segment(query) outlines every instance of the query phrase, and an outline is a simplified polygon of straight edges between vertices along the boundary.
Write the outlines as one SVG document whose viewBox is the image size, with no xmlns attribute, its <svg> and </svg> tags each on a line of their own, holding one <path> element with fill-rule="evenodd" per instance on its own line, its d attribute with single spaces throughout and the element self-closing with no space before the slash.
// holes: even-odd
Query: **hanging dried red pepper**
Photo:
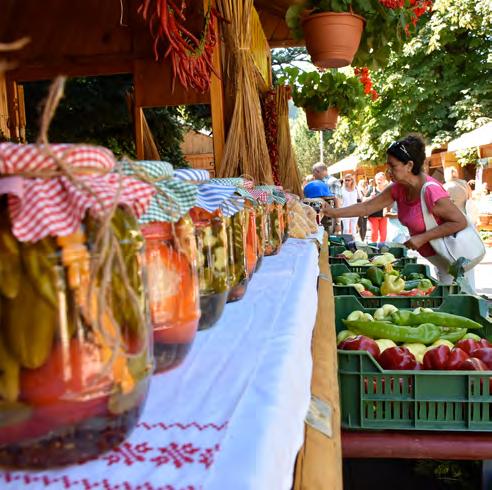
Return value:
<svg viewBox="0 0 492 490">
<path fill-rule="evenodd" d="M 184 14 L 186 4 L 183 0 L 180 8 L 171 0 L 143 0 L 138 9 L 144 20 L 148 22 L 151 35 L 154 40 L 153 48 L 156 61 L 170 57 L 173 73 L 173 91 L 176 78 L 185 89 L 189 88 L 203 93 L 209 90 L 212 72 L 216 73 L 212 63 L 213 51 L 218 39 L 216 25 L 218 14 L 216 10 L 209 6 L 205 16 L 204 29 L 200 39 L 191 33 L 184 25 L 186 18 Z"/>
<path fill-rule="evenodd" d="M 261 99 L 262 113 L 266 139 L 271 164 L 273 180 L 275 185 L 281 185 L 278 158 L 277 136 L 278 128 L 278 118 L 276 106 L 276 94 L 275 90 L 270 90 L 263 94 Z"/>
</svg>

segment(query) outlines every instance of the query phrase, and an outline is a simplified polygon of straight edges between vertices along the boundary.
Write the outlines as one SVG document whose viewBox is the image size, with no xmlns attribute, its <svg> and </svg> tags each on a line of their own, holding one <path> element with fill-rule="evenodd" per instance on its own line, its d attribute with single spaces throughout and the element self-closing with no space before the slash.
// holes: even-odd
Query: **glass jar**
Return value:
<svg viewBox="0 0 492 490">
<path fill-rule="evenodd" d="M 146 241 L 145 254 L 145 261 L 148 279 L 149 303 L 154 342 L 155 372 L 159 373 L 173 368 L 180 364 L 186 356 L 193 342 L 198 326 L 200 315 L 198 278 L 196 264 L 197 254 L 193 223 L 189 217 L 180 219 L 176 224 L 164 222 L 154 222 L 142 226 L 142 231 Z"/>
<path fill-rule="evenodd" d="M 250 203 L 246 203 L 246 224 L 247 228 L 246 243 L 246 263 L 248 278 L 251 278 L 256 268 L 259 253 L 258 246 L 258 238 L 256 224 L 256 214 L 254 206 Z"/>
<path fill-rule="evenodd" d="M 199 282 L 201 318 L 197 329 L 201 330 L 212 327 L 221 316 L 227 300 L 229 290 L 228 267 L 228 250 L 227 237 L 224 219 L 220 210 L 210 213 L 203 209 L 194 206 L 189 212 L 195 226 L 195 234 L 197 246 L 197 262 Z"/>
<path fill-rule="evenodd" d="M 286 203 L 282 205 L 282 210 L 283 230 L 283 234 L 282 243 L 283 243 L 288 239 L 289 233 L 289 227 L 288 210 L 287 203 Z"/>
<path fill-rule="evenodd" d="M 246 268 L 246 237 L 247 233 L 246 224 L 246 211 L 243 209 L 231 217 L 225 218 L 226 222 L 226 228 L 228 240 L 228 256 L 229 278 L 229 285 L 230 289 L 227 302 L 232 302 L 240 300 L 246 292 L 248 281 L 248 276 Z"/>
<path fill-rule="evenodd" d="M 43 468 L 75 463 L 89 459 L 118 445 L 136 424 L 144 403 L 153 366 L 149 352 L 150 336 L 140 256 L 143 240 L 136 219 L 118 207 L 110 225 L 116 242 L 108 246 L 106 254 L 96 255 L 94 244 L 99 235 L 99 224 L 87 217 L 77 232 L 64 237 L 48 237 L 35 242 L 18 242 L 12 233 L 6 206 L 0 205 L 0 305 L 1 309 L 0 342 L 0 465 L 22 468 Z M 93 268 L 97 268 L 98 274 L 92 275 Z"/>
<path fill-rule="evenodd" d="M 276 204 L 266 204 L 266 229 L 265 252 L 265 256 L 276 255 L 279 251 L 282 244 L 282 231 L 280 221 L 278 208 Z"/>
<path fill-rule="evenodd" d="M 266 226 L 266 215 L 265 210 L 263 205 L 259 204 L 255 206 L 255 214 L 256 226 L 258 245 L 258 254 L 255 272 L 259 270 L 262 264 L 263 259 L 265 250 Z"/>
</svg>

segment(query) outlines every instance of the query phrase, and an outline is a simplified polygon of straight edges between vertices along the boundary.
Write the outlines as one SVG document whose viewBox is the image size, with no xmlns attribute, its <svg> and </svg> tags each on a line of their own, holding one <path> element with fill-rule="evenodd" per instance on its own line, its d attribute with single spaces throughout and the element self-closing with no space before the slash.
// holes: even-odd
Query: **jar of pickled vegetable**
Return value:
<svg viewBox="0 0 492 490">
<path fill-rule="evenodd" d="M 265 251 L 266 225 L 266 215 L 265 210 L 263 205 L 259 204 L 255 206 L 255 214 L 256 228 L 258 244 L 258 249 L 257 261 L 255 271 L 258 271 L 261 267 Z"/>
<path fill-rule="evenodd" d="M 287 202 L 285 202 L 282 206 L 282 210 L 283 232 L 282 243 L 283 243 L 288 239 L 289 233 L 289 224 L 288 213 Z"/>
<path fill-rule="evenodd" d="M 196 206 L 189 211 L 195 227 L 195 234 L 197 246 L 197 263 L 199 282 L 201 316 L 198 327 L 200 331 L 209 328 L 215 324 L 221 316 L 227 300 L 229 289 L 228 266 L 228 248 L 227 237 L 224 219 L 220 210 L 211 213 Z"/>
<path fill-rule="evenodd" d="M 145 400 L 153 364 L 149 350 L 151 342 L 141 257 L 144 240 L 136 218 L 147 206 L 154 194 L 151 187 L 134 179 L 110 173 L 116 164 L 112 153 L 107 149 L 80 145 L 60 145 L 40 146 L 0 143 L 0 177 L 2 181 L 0 210 L 0 465 L 23 468 L 43 468 L 75 463 L 92 458 L 118 445 L 136 424 Z"/>
<path fill-rule="evenodd" d="M 247 236 L 246 221 L 246 211 L 243 209 L 232 216 L 226 218 L 226 228 L 228 240 L 228 256 L 229 278 L 229 285 L 230 289 L 227 302 L 232 302 L 240 300 L 246 292 L 248 281 L 248 276 L 246 268 L 246 240 Z"/>
<path fill-rule="evenodd" d="M 248 278 L 251 278 L 256 268 L 259 253 L 258 248 L 258 238 L 256 224 L 256 214 L 254 206 L 250 203 L 246 203 L 245 211 L 246 213 L 246 225 L 247 229 L 246 242 L 246 263 Z"/>
<path fill-rule="evenodd" d="M 149 351 L 150 343 L 139 255 L 143 242 L 136 220 L 120 207 L 110 223 L 119 242 L 125 269 L 110 271 L 103 305 L 101 305 L 102 287 L 100 279 L 91 285 L 90 270 L 97 257 L 92 253 L 97 233 L 96 224 L 87 218 L 78 232 L 62 237 L 47 237 L 35 242 L 19 242 L 12 233 L 5 204 L 0 210 L 0 259 L 2 266 L 0 289 L 2 319 L 0 330 L 0 464 L 19 467 L 46 467 L 75 463 L 92 457 L 119 444 L 136 423 L 144 402 L 153 365 Z"/>
<path fill-rule="evenodd" d="M 282 232 L 279 214 L 278 205 L 274 204 L 267 204 L 265 209 L 266 215 L 266 228 L 265 251 L 266 256 L 274 255 L 278 253 L 282 244 L 282 238 L 283 232 Z"/>
<path fill-rule="evenodd" d="M 145 259 L 148 280 L 149 304 L 154 341 L 155 372 L 161 372 L 171 369 L 181 363 L 187 354 L 193 342 L 198 326 L 200 315 L 198 278 L 196 264 L 197 253 L 193 222 L 190 217 L 183 217 L 176 224 L 165 222 L 156 222 L 143 225 L 142 230 L 146 242 Z"/>
</svg>

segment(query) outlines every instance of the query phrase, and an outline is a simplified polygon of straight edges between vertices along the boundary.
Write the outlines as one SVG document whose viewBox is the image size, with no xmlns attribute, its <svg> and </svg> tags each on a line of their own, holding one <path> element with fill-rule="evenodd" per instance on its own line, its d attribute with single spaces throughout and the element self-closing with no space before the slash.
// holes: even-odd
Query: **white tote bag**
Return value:
<svg viewBox="0 0 492 490">
<path fill-rule="evenodd" d="M 437 254 L 446 260 L 450 265 L 457 261 L 460 257 L 466 258 L 470 262 L 464 266 L 466 272 L 481 262 L 486 253 L 484 244 L 474 227 L 467 218 L 468 227 L 452 235 L 436 239 L 430 240 L 430 244 Z M 439 185 L 434 182 L 428 182 L 423 185 L 421 192 L 421 204 L 423 216 L 426 228 L 428 231 L 438 226 L 435 217 L 429 212 L 425 198 L 425 189 L 430 185 Z"/>
</svg>

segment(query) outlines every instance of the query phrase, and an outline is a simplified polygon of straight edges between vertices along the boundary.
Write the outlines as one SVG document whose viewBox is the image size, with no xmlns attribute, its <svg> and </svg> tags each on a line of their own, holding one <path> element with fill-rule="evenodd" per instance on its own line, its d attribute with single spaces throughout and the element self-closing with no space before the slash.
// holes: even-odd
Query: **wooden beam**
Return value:
<svg viewBox="0 0 492 490">
<path fill-rule="evenodd" d="M 21 141 L 20 123 L 19 102 L 18 87 L 16 81 L 7 78 L 6 87 L 7 96 L 8 116 L 8 126 L 10 134 L 10 139 L 17 142 Z"/>
<path fill-rule="evenodd" d="M 213 66 L 216 74 L 212 73 L 210 89 L 210 97 L 212 124 L 212 128 L 214 151 L 214 157 L 215 169 L 219 165 L 222 159 L 225 143 L 225 117 L 224 90 L 222 66 L 221 55 L 221 44 L 219 41 L 214 48 L 213 57 Z M 209 0 L 204 0 L 204 8 L 208 7 Z M 215 0 L 211 0 L 213 6 L 215 6 Z M 219 29 L 217 22 L 215 28 Z M 220 32 L 217 37 L 220 39 Z"/>
<path fill-rule="evenodd" d="M 313 372 L 311 386 L 311 393 L 332 412 L 329 421 L 331 434 L 327 435 L 310 424 L 305 426 L 305 440 L 304 445 L 299 454 L 296 469 L 294 490 L 342 490 L 342 460 L 340 422 L 340 407 L 338 381 L 337 353 L 333 291 L 333 286 L 328 259 L 328 237 L 325 232 L 320 254 L 319 263 L 320 272 L 318 292 L 318 307 L 312 342 Z"/>
<path fill-rule="evenodd" d="M 10 131 L 8 125 L 9 114 L 8 110 L 7 93 L 7 85 L 6 78 L 4 73 L 0 73 L 0 134 L 7 138 L 11 137 L 10 136 Z"/>
<path fill-rule="evenodd" d="M 134 108 L 134 118 L 135 134 L 136 152 L 138 160 L 143 160 L 145 155 L 144 146 L 144 135 L 143 112 L 143 108 L 138 106 L 135 103 Z"/>
</svg>

